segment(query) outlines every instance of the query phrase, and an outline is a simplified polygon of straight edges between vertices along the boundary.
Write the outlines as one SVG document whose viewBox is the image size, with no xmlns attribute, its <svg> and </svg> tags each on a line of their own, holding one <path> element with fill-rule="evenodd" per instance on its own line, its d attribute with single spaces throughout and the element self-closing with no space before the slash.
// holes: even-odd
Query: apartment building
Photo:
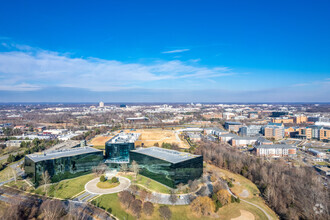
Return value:
<svg viewBox="0 0 330 220">
<path fill-rule="evenodd" d="M 321 129 L 320 130 L 320 140 L 325 141 L 325 140 L 330 141 L 330 128 L 323 128 Z"/>
<path fill-rule="evenodd" d="M 262 130 L 263 130 L 263 135 L 267 138 L 274 138 L 276 140 L 280 139 L 284 137 L 284 127 L 280 126 L 270 125 L 265 126 Z"/>
<path fill-rule="evenodd" d="M 297 136 L 301 138 L 310 140 L 311 139 L 316 139 L 322 141 L 330 141 L 330 127 L 326 127 L 320 126 L 314 125 L 316 126 L 303 127 L 298 129 L 299 132 Z"/>
<path fill-rule="evenodd" d="M 290 123 L 294 123 L 294 119 L 293 118 L 285 117 L 280 117 L 278 118 L 273 118 L 271 119 L 272 123 L 282 123 L 286 124 Z"/>
<path fill-rule="evenodd" d="M 295 115 L 294 119 L 294 123 L 298 124 L 305 123 L 309 120 L 308 119 L 307 116 L 303 115 Z"/>
<path fill-rule="evenodd" d="M 292 145 L 278 144 L 275 144 L 271 145 L 255 145 L 253 151 L 256 156 L 271 157 L 280 157 L 295 156 L 296 154 L 296 148 Z"/>
</svg>

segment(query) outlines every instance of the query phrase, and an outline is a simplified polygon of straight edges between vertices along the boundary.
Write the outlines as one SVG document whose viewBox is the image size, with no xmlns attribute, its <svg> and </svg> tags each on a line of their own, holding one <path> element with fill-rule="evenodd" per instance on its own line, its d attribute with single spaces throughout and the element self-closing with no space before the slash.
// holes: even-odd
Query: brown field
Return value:
<svg viewBox="0 0 330 220">
<path fill-rule="evenodd" d="M 105 142 L 106 142 L 112 138 L 112 136 L 98 136 L 94 138 L 90 141 L 90 145 L 91 144 L 95 146 L 105 146 Z"/>
<path fill-rule="evenodd" d="M 175 135 L 175 131 L 174 130 L 158 129 L 138 129 L 135 131 L 127 131 L 125 132 L 141 133 L 141 140 L 137 141 L 135 145 L 141 145 L 141 143 L 145 143 L 143 144 L 148 147 L 154 146 L 155 143 L 159 143 L 160 147 L 163 142 L 168 143 L 175 143 L 179 145 L 179 147 L 184 148 L 188 148 L 187 144 L 180 139 L 180 138 Z"/>
</svg>

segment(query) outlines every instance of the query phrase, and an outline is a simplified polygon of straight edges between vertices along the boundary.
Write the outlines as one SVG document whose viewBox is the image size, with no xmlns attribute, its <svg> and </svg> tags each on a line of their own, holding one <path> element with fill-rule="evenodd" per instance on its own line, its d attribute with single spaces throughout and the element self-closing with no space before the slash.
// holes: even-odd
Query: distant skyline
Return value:
<svg viewBox="0 0 330 220">
<path fill-rule="evenodd" d="M 109 102 L 330 102 L 330 4 L 329 0 L 301 1 L 286 0 L 280 1 L 183 1 L 100 1 L 96 2 L 84 1 L 57 1 L 53 3 L 45 1 L 14 1 L 2 2 L 0 9 L 0 102 L 96 102 L 100 101 Z"/>
</svg>

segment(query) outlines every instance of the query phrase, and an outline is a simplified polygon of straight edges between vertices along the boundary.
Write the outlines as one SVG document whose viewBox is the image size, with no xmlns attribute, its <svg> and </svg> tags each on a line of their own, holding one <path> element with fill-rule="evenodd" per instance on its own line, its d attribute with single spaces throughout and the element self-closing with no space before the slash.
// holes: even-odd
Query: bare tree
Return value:
<svg viewBox="0 0 330 220">
<path fill-rule="evenodd" d="M 164 220 L 168 220 L 171 219 L 172 215 L 172 213 L 168 206 L 161 206 L 159 209 L 160 217 L 164 219 Z"/>
<path fill-rule="evenodd" d="M 152 215 L 154 211 L 154 207 L 152 203 L 150 202 L 145 202 L 143 205 L 143 211 L 147 216 L 151 216 Z"/>
<path fill-rule="evenodd" d="M 120 169 L 122 172 L 126 173 L 128 169 L 127 163 L 122 163 Z"/>
<path fill-rule="evenodd" d="M 17 172 L 15 168 L 11 168 L 11 169 L 15 183 L 16 185 L 17 183 Z"/>
<path fill-rule="evenodd" d="M 171 189 L 170 194 L 169 201 L 173 204 L 175 204 L 177 202 L 178 198 L 173 189 L 172 191 Z"/>
<path fill-rule="evenodd" d="M 139 166 L 136 161 L 133 160 L 132 163 L 132 171 L 133 171 L 135 175 L 135 180 L 138 174 L 139 174 L 139 170 L 140 170 Z"/>
<path fill-rule="evenodd" d="M 48 173 L 48 171 L 44 171 L 42 174 L 41 178 L 41 182 L 43 186 L 44 191 L 46 194 L 47 197 L 47 192 L 48 184 L 50 184 L 50 177 Z"/>
<path fill-rule="evenodd" d="M 142 201 L 138 199 L 136 199 L 131 203 L 130 210 L 131 210 L 133 214 L 139 218 L 141 214 L 142 206 Z"/>
<path fill-rule="evenodd" d="M 43 202 L 40 208 L 41 208 L 43 216 L 43 219 L 49 220 L 53 220 L 61 218 L 65 213 L 63 205 L 61 201 L 57 200 L 50 200 L 48 199 Z"/>
</svg>

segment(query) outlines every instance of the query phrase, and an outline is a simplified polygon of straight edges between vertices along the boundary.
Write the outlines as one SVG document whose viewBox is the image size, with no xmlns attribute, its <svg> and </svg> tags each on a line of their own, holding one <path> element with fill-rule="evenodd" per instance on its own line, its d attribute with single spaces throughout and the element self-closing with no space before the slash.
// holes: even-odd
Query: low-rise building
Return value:
<svg viewBox="0 0 330 220">
<path fill-rule="evenodd" d="M 262 126 L 260 125 L 250 125 L 248 126 L 244 126 L 240 128 L 239 129 L 239 134 L 242 136 L 255 136 L 261 133 L 261 130 Z"/>
<path fill-rule="evenodd" d="M 315 166 L 315 169 L 322 175 L 326 176 L 330 176 L 330 168 L 327 166 Z"/>
<path fill-rule="evenodd" d="M 273 142 L 263 137 L 258 137 L 255 145 L 272 145 L 273 143 Z"/>
<path fill-rule="evenodd" d="M 196 142 L 197 141 L 201 141 L 201 139 L 202 137 L 200 133 L 189 133 L 191 132 L 187 133 L 188 136 L 190 140 Z"/>
<path fill-rule="evenodd" d="M 219 135 L 219 141 L 223 143 L 229 143 L 227 142 L 231 141 L 231 139 L 235 137 L 235 138 L 238 137 L 237 135 L 230 133 L 226 134 Z"/>
<path fill-rule="evenodd" d="M 227 121 L 229 122 L 225 122 L 225 129 L 227 129 L 229 131 L 233 131 L 238 132 L 240 127 L 244 126 L 243 125 L 243 124 L 239 122 L 235 122 Z"/>
<path fill-rule="evenodd" d="M 244 147 L 250 145 L 254 145 L 256 142 L 258 138 L 259 137 L 233 137 L 230 142 L 231 142 L 231 145 L 235 147 Z"/>
<path fill-rule="evenodd" d="M 275 144 L 271 145 L 255 145 L 253 151 L 254 152 L 256 156 L 271 157 L 280 157 L 295 156 L 296 154 L 296 148 L 292 145 L 278 144 Z"/>
<path fill-rule="evenodd" d="M 205 128 L 204 130 L 204 134 L 207 135 L 211 134 L 217 136 L 224 134 L 228 134 L 229 132 L 219 128 L 215 127 L 216 128 Z"/>
</svg>

